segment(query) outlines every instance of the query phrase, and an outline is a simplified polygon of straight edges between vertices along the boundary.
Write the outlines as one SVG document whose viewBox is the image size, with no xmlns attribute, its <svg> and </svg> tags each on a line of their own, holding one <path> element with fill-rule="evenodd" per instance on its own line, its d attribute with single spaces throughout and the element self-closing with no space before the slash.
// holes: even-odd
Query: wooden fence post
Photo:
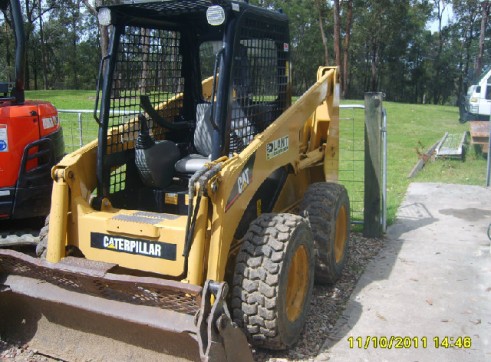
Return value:
<svg viewBox="0 0 491 362">
<path fill-rule="evenodd" d="M 379 92 L 365 93 L 365 165 L 364 220 L 364 224 L 363 233 L 365 237 L 377 237 L 382 235 L 382 210 L 381 205 L 382 175 L 382 156 L 381 137 L 382 115 L 382 104 L 383 94 Z"/>
</svg>

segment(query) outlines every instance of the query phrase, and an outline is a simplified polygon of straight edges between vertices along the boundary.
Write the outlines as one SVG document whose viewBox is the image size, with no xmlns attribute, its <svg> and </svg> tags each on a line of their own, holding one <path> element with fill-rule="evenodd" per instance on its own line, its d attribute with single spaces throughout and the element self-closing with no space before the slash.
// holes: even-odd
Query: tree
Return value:
<svg viewBox="0 0 491 362">
<path fill-rule="evenodd" d="M 339 0 L 333 0 L 334 7 L 333 16 L 334 22 L 333 33 L 333 37 L 335 61 L 335 65 L 341 68 L 341 52 L 340 41 L 341 33 L 340 28 L 341 30 L 340 15 L 340 4 Z"/>
<path fill-rule="evenodd" d="M 108 51 L 109 38 L 109 34 L 108 27 L 98 23 L 99 33 L 99 37 L 101 56 L 104 57 L 107 55 Z M 97 7 L 104 5 L 104 0 L 93 0 L 93 4 L 88 0 L 82 0 L 88 11 L 96 18 L 98 17 Z"/>
<path fill-rule="evenodd" d="M 322 65 L 337 65 L 340 69 L 342 97 L 362 97 L 365 91 L 384 91 L 388 100 L 412 102 L 454 103 L 490 60 L 484 37 L 489 26 L 490 0 L 482 3 L 478 0 L 296 0 L 250 0 L 251 4 L 283 11 L 290 19 L 290 56 L 292 61 L 293 93 L 299 95 L 314 83 L 318 67 Z M 21 0 L 27 43 L 26 88 L 94 88 L 101 54 L 106 56 L 109 42 L 109 29 L 97 23 L 97 7 L 121 2 L 117 0 Z M 13 80 L 14 40 L 9 24 L 10 17 L 2 12 L 0 16 L 0 79 Z M 443 21 L 444 12 L 452 5 L 454 21 L 446 26 Z M 429 18 L 437 22 L 438 30 L 433 34 L 426 28 Z M 145 89 L 150 85 L 143 83 L 139 86 Z"/>
<path fill-rule="evenodd" d="M 490 2 L 486 0 L 487 1 L 481 2 L 482 11 L 480 31 L 479 44 L 479 50 L 477 58 L 476 65 L 475 73 L 480 75 L 482 71 L 484 48 L 484 43 L 487 24 L 489 15 L 490 7 Z"/>
<path fill-rule="evenodd" d="M 424 49 L 419 44 L 425 31 L 425 25 L 431 10 L 426 1 L 409 0 L 396 2 L 388 0 L 377 1 L 373 0 L 353 0 L 353 18 L 350 45 L 350 56 L 352 60 L 349 69 L 350 74 L 349 79 L 350 96 L 362 97 L 364 91 L 385 91 L 387 99 L 398 100 L 403 100 L 414 96 L 413 74 L 424 74 L 420 68 L 424 63 L 410 58 L 419 54 L 415 49 Z M 419 73 L 415 72 L 415 68 L 419 68 Z"/>
<path fill-rule="evenodd" d="M 472 55 L 472 46 L 477 34 L 477 29 L 478 25 L 477 20 L 480 12 L 479 9 L 479 2 L 476 0 L 453 0 L 452 3 L 456 21 L 455 30 L 458 34 L 460 40 L 463 45 L 462 60 L 461 64 L 459 65 L 460 71 L 457 93 L 460 99 L 469 85 L 469 80 L 477 78 L 479 74 L 472 74 L 469 72 Z"/>
<path fill-rule="evenodd" d="M 347 94 L 348 90 L 349 68 L 349 49 L 350 45 L 352 24 L 353 14 L 353 0 L 347 0 L 343 2 L 346 6 L 346 16 L 345 31 L 343 45 L 343 65 L 341 70 L 342 88 L 342 95 L 344 99 Z"/>
<path fill-rule="evenodd" d="M 324 49 L 324 53 L 325 63 L 327 65 L 330 63 L 328 45 L 327 40 L 324 29 L 324 25 L 323 24 L 326 18 L 325 14 L 326 10 L 325 6 L 325 2 L 321 0 L 315 0 L 316 6 L 319 16 L 318 15 L 319 21 L 320 33 Z"/>
</svg>

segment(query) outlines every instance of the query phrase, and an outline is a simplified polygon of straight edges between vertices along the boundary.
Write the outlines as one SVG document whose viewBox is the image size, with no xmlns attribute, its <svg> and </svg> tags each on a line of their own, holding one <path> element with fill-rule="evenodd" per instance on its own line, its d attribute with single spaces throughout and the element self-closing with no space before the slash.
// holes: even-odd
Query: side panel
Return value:
<svg viewBox="0 0 491 362">
<path fill-rule="evenodd" d="M 37 105 L 26 101 L 26 104 L 21 106 L 9 106 L 8 104 L 0 107 L 0 188 L 7 187 L 12 187 L 16 184 L 20 165 L 23 153 L 26 146 L 34 141 L 38 140 L 40 136 L 39 132 L 37 112 Z"/>
<path fill-rule="evenodd" d="M 284 167 L 290 167 L 295 177 L 291 176 L 278 200 L 275 210 L 280 209 L 280 201 L 287 208 L 289 203 L 295 198 L 299 199 L 300 195 L 310 180 L 309 176 L 305 174 L 308 170 L 299 169 L 300 163 L 309 158 L 309 154 L 303 154 L 302 133 L 305 123 L 333 89 L 335 79 L 335 69 L 330 69 L 293 105 L 287 110 L 243 151 L 226 162 L 218 178 L 219 185 L 217 190 L 212 197 L 213 215 L 207 279 L 218 280 L 223 280 L 228 259 L 228 255 L 236 229 L 248 205 L 248 201 L 252 200 L 257 191 L 272 171 Z M 252 168 L 247 167 L 250 163 L 251 157 L 255 160 Z M 234 196 L 235 190 L 239 190 L 239 194 Z M 233 204 L 229 204 L 231 199 L 235 199 Z M 249 183 L 243 181 L 248 179 Z M 321 157 L 322 153 L 317 152 Z"/>
</svg>

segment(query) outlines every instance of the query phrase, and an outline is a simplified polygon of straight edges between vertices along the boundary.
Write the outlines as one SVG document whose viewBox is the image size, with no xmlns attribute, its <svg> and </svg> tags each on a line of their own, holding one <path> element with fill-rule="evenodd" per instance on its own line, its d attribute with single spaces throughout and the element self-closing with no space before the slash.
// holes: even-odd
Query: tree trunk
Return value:
<svg viewBox="0 0 491 362">
<path fill-rule="evenodd" d="M 72 71 L 71 79 L 72 77 L 71 86 L 75 89 L 79 89 L 80 86 L 77 66 L 78 60 L 77 52 L 78 44 L 78 20 L 80 16 L 80 2 L 78 1 L 74 4 L 73 11 L 71 18 L 73 32 L 72 35 L 72 43 L 73 55 L 70 60 L 71 66 L 71 73 Z"/>
<path fill-rule="evenodd" d="M 346 98 L 348 90 L 349 64 L 349 48 L 350 44 L 351 32 L 353 13 L 353 1 L 351 0 L 346 1 L 347 5 L 347 12 L 346 21 L 345 34 L 343 46 L 343 58 L 342 79 L 342 97 Z"/>
<path fill-rule="evenodd" d="M 106 26 L 99 25 L 98 28 L 99 26 L 100 37 L 99 42 L 101 50 L 101 56 L 103 57 L 107 55 L 108 51 L 109 38 L 109 34 L 108 27 Z M 97 19 L 98 13 L 96 9 L 96 8 L 103 5 L 103 0 L 96 0 L 95 2 L 95 6 L 92 6 L 89 2 L 89 0 L 82 0 L 82 1 L 90 13 L 94 15 Z"/>
<path fill-rule="evenodd" d="M 32 13 L 30 9 L 30 5 L 29 0 L 26 0 L 25 3 L 26 12 L 28 23 L 26 28 L 25 37 L 25 48 L 26 46 L 25 53 L 25 67 L 24 90 L 30 90 L 30 68 L 29 63 L 30 65 L 29 56 L 30 40 L 32 29 Z"/>
<path fill-rule="evenodd" d="M 108 54 L 109 38 L 109 34 L 108 27 L 106 26 L 99 25 L 100 38 L 99 40 L 101 51 L 101 56 L 104 57 Z"/>
<path fill-rule="evenodd" d="M 39 1 L 38 6 L 38 10 L 40 15 L 39 18 L 39 24 L 40 44 L 41 58 L 42 74 L 44 86 L 43 85 L 44 90 L 48 90 L 48 71 L 47 66 L 46 51 L 45 47 L 46 48 L 44 36 L 44 27 L 42 15 L 41 1 Z"/>
<path fill-rule="evenodd" d="M 473 32 L 472 25 L 470 25 L 468 31 L 469 36 L 464 40 L 465 57 L 464 70 L 464 74 L 468 74 L 469 70 L 469 66 L 471 57 L 471 51 L 470 51 L 472 43 L 473 36 Z M 465 77 L 463 83 L 463 88 L 464 92 L 466 91 L 469 85 L 468 82 L 468 77 Z"/>
<path fill-rule="evenodd" d="M 372 45 L 371 54 L 371 70 L 370 87 L 369 91 L 373 92 L 377 91 L 378 66 L 378 56 L 379 48 L 377 44 L 373 43 Z"/>
<path fill-rule="evenodd" d="M 490 6 L 488 1 L 487 1 L 483 3 L 482 4 L 482 12 L 481 23 L 479 43 L 479 52 L 477 57 L 475 73 L 477 77 L 481 74 L 482 70 L 484 49 L 485 35 L 486 29 L 489 13 L 489 8 Z"/>
<path fill-rule="evenodd" d="M 317 6 L 319 17 L 318 15 L 319 20 L 319 24 L 322 41 L 324 49 L 324 53 L 325 65 L 329 65 L 330 61 L 329 58 L 329 54 L 327 40 L 324 30 L 323 23 L 324 20 L 322 14 L 322 5 L 320 0 L 316 0 L 316 8 Z"/>
<path fill-rule="evenodd" d="M 333 1 L 334 5 L 334 29 L 333 33 L 334 45 L 334 49 L 335 63 L 340 69 L 341 67 L 341 59 L 340 36 L 340 9 L 339 0 L 335 0 Z"/>
</svg>

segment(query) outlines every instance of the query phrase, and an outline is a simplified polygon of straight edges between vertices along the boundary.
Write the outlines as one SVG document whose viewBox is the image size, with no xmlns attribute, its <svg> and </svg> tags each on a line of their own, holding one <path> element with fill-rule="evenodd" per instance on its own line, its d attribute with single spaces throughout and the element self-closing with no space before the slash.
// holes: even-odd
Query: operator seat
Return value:
<svg viewBox="0 0 491 362">
<path fill-rule="evenodd" d="M 212 137 L 213 127 L 211 123 L 211 103 L 198 103 L 196 109 L 196 127 L 194 133 L 194 146 L 198 154 L 190 154 L 176 162 L 175 166 L 175 170 L 180 173 L 192 174 L 202 168 L 206 163 L 211 161 L 212 145 Z"/>
<path fill-rule="evenodd" d="M 211 157 L 213 142 L 212 140 L 213 126 L 211 122 L 211 103 L 198 103 L 196 109 L 196 127 L 194 133 L 194 147 L 198 153 L 190 154 L 176 162 L 175 169 L 178 173 L 192 174 L 202 168 L 206 163 L 211 161 Z M 235 142 L 239 145 L 236 149 L 241 150 L 252 141 L 253 137 L 250 133 L 252 126 L 239 105 L 235 100 L 232 107 L 231 138 L 231 142 Z"/>
</svg>

